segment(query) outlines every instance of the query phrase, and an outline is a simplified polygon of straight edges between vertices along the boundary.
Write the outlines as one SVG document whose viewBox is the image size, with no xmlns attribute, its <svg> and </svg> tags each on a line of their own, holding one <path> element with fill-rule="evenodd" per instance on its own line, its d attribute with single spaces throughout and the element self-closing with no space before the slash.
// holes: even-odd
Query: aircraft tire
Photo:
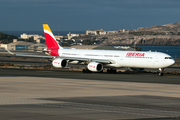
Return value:
<svg viewBox="0 0 180 120">
<path fill-rule="evenodd" d="M 159 73 L 159 76 L 163 76 L 165 74 L 163 73 Z"/>
<path fill-rule="evenodd" d="M 84 73 L 86 73 L 86 70 L 84 69 L 81 71 Z"/>
<path fill-rule="evenodd" d="M 107 73 L 116 73 L 117 72 L 116 69 L 107 69 Z"/>
<path fill-rule="evenodd" d="M 116 69 L 112 69 L 112 73 L 116 73 L 117 72 Z"/>
</svg>

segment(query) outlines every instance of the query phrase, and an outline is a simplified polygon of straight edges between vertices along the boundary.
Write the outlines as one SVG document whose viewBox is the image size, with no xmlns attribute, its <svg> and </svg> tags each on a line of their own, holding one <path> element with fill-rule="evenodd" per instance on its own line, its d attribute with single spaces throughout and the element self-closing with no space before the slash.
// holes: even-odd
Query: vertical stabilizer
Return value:
<svg viewBox="0 0 180 120">
<path fill-rule="evenodd" d="M 44 33 L 46 42 L 47 48 L 54 49 L 54 48 L 57 49 L 63 49 L 58 43 L 55 38 L 51 30 L 48 25 L 49 24 L 43 24 Z"/>
</svg>

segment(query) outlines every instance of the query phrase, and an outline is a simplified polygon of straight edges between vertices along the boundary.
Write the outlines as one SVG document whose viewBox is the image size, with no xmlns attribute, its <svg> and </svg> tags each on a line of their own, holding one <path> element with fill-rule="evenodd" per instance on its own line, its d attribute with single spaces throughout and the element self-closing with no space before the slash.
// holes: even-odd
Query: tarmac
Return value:
<svg viewBox="0 0 180 120">
<path fill-rule="evenodd" d="M 158 76 L 157 74 L 147 73 L 119 73 L 115 74 L 97 73 L 85 74 L 79 71 L 48 70 L 24 69 L 1 68 L 0 71 L 0 118 L 3 120 L 9 120 L 13 119 L 22 120 L 47 120 L 51 119 L 56 120 L 120 120 L 145 120 L 143 119 L 152 120 L 150 119 L 157 120 L 161 119 L 164 120 L 176 120 L 180 119 L 180 76 L 167 74 L 164 76 Z"/>
</svg>

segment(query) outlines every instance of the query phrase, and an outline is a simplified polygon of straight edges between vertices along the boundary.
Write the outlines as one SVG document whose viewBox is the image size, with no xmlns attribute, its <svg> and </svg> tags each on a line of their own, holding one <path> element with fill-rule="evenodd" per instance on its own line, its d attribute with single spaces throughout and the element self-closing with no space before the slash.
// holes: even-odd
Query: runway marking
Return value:
<svg viewBox="0 0 180 120">
<path fill-rule="evenodd" d="M 11 101 L 12 100 L 6 101 L 4 101 L 13 104 L 22 104 L 27 105 L 25 104 L 33 105 L 37 105 L 49 107 L 54 107 L 58 108 L 60 107 L 65 108 L 80 109 L 85 110 L 89 110 L 105 112 L 121 113 L 130 114 L 140 115 L 147 116 L 164 117 L 175 117 L 180 116 L 180 112 L 174 111 L 158 110 L 148 109 L 138 108 L 124 107 L 118 106 L 100 105 L 94 104 L 78 103 L 72 102 L 58 101 L 64 103 L 41 103 L 43 104 L 32 103 L 33 101 L 36 102 L 40 102 L 43 100 L 28 99 L 28 101 L 26 100 L 24 100 L 28 102 L 21 101 L 23 102 Z M 0 105 L 0 106 L 4 106 L 5 105 Z M 2 99 L 1 102 L 3 102 Z"/>
<path fill-rule="evenodd" d="M 160 112 L 158 111 L 167 112 L 180 113 L 180 112 L 172 111 L 156 110 L 149 109 L 137 108 L 123 107 L 112 106 L 106 105 L 102 105 L 92 104 L 80 103 L 70 102 L 66 102 L 69 103 L 75 104 L 88 105 L 93 106 L 97 106 L 101 107 L 99 106 L 107 107 L 111 107 L 124 108 L 130 109 L 134 109 L 138 110 L 136 109 L 143 110 L 148 110 L 157 111 Z"/>
<path fill-rule="evenodd" d="M 75 82 L 76 86 L 74 84 L 74 83 L 71 85 L 66 85 L 68 84 L 62 85 L 61 84 L 60 82 L 56 83 L 42 83 L 24 82 L 10 81 L 0 81 L 0 83 L 14 83 L 25 84 L 29 85 L 30 84 L 35 85 L 39 85 L 54 86 L 62 86 L 76 87 L 76 88 L 81 87 L 85 87 L 96 88 L 107 89 L 122 90 L 138 91 L 147 92 L 163 93 L 174 94 L 178 94 L 179 96 L 180 92 L 179 90 L 179 92 L 175 92 L 161 91 L 148 90 L 144 89 L 142 90 L 137 88 L 135 89 L 125 88 L 121 88 L 121 86 L 119 87 L 115 87 L 117 88 L 113 87 L 114 88 L 100 86 L 101 87 L 93 86 L 88 86 L 92 84 L 88 84 L 84 83 L 82 84 L 84 85 L 78 85 L 81 84 L 83 83 L 76 83 Z M 91 85 L 95 85 L 97 84 L 93 84 Z M 145 83 L 148 84 L 150 83 Z M 70 81 L 69 83 L 71 83 Z"/>
<path fill-rule="evenodd" d="M 94 109 L 96 108 L 90 108 L 75 106 L 66 106 L 62 105 L 58 106 L 56 104 L 56 107 L 66 108 L 79 109 L 86 110 L 97 111 L 104 112 L 119 113 L 129 114 L 140 115 L 147 116 L 160 117 L 170 117 L 174 116 L 173 117 L 177 115 L 172 114 L 168 114 L 168 116 L 165 114 L 167 113 L 150 113 L 149 111 L 145 111 L 148 113 L 144 114 L 146 113 L 142 113 L 144 112 L 142 108 L 142 111 L 137 111 L 135 112 L 131 110 L 128 111 L 128 110 L 121 109 L 117 110 L 107 110 L 103 108 L 102 107 L 101 105 L 99 110 L 99 108 Z M 37 104 L 39 105 L 48 107 L 52 107 L 51 105 Z M 180 113 L 179 111 L 178 116 Z M 153 112 L 155 112 L 154 110 Z M 164 114 L 166 115 L 163 115 Z"/>
<path fill-rule="evenodd" d="M 180 78 L 180 76 L 168 76 L 166 77 L 173 78 Z"/>
</svg>

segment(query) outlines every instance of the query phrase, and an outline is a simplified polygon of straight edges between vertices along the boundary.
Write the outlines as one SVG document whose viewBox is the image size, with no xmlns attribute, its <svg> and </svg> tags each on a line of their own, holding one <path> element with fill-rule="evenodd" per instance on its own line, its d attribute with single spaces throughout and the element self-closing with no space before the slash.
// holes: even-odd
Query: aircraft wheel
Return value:
<svg viewBox="0 0 180 120">
<path fill-rule="evenodd" d="M 107 73 L 116 73 L 117 72 L 116 69 L 107 69 Z"/>
<path fill-rule="evenodd" d="M 159 68 L 159 76 L 163 76 L 164 74 L 164 70 L 166 69 L 162 68 Z"/>
<path fill-rule="evenodd" d="M 90 70 L 86 69 L 86 73 L 89 73 L 89 71 Z"/>
<path fill-rule="evenodd" d="M 85 73 L 86 73 L 86 70 L 84 68 L 82 72 Z"/>
<path fill-rule="evenodd" d="M 163 76 L 165 74 L 163 73 L 159 73 L 159 76 Z"/>
<path fill-rule="evenodd" d="M 103 73 L 103 70 L 102 70 L 97 73 Z"/>
<path fill-rule="evenodd" d="M 111 70 L 114 72 L 112 73 L 116 73 L 117 72 L 116 69 Z"/>
</svg>

